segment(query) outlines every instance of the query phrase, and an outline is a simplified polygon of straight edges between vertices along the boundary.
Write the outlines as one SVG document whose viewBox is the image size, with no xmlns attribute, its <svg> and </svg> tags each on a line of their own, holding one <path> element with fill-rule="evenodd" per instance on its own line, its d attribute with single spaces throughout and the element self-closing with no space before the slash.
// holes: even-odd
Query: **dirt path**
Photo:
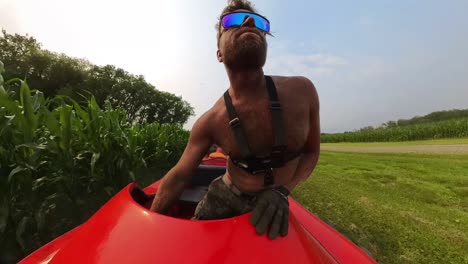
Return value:
<svg viewBox="0 0 468 264">
<path fill-rule="evenodd" d="M 454 145 L 420 145 L 398 146 L 322 146 L 321 149 L 324 150 L 334 151 L 357 152 L 361 152 L 384 153 L 441 153 L 464 154 L 468 154 L 468 144 L 458 144 Z"/>
</svg>

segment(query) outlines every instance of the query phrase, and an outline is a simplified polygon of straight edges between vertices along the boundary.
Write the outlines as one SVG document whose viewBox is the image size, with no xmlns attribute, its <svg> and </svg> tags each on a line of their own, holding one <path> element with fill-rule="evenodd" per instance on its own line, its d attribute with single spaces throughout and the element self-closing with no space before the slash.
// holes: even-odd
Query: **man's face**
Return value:
<svg viewBox="0 0 468 264">
<path fill-rule="evenodd" d="M 230 69 L 238 70 L 263 67 L 266 61 L 267 49 L 266 34 L 255 27 L 255 23 L 252 17 L 248 17 L 240 27 L 236 27 L 224 29 L 221 24 L 219 29 L 221 34 L 219 42 L 218 60 L 226 65 Z M 237 11 L 248 11 L 246 10 L 238 9 Z"/>
</svg>

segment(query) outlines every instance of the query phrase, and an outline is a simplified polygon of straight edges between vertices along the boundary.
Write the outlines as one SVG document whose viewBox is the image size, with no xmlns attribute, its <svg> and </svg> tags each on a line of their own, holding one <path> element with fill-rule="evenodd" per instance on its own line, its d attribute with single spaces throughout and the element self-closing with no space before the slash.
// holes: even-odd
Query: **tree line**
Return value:
<svg viewBox="0 0 468 264">
<path fill-rule="evenodd" d="M 123 69 L 110 65 L 101 66 L 95 65 L 86 60 L 72 57 L 47 50 L 34 38 L 28 35 L 10 34 L 3 30 L 0 39 L 0 60 L 4 63 L 5 71 L 3 75 L 4 79 L 20 78 L 26 80 L 29 85 L 44 93 L 45 97 L 52 97 L 56 95 L 66 95 L 79 102 L 84 104 L 93 97 L 101 108 L 108 101 L 113 107 L 125 109 L 128 120 L 134 123 L 161 123 L 182 124 L 186 123 L 189 117 L 194 114 L 194 109 L 188 102 L 173 94 L 159 90 L 145 80 L 143 76 L 131 74 Z"/>
<path fill-rule="evenodd" d="M 421 140 L 447 138 L 460 138 L 468 136 L 468 109 L 461 110 L 457 109 L 444 111 L 438 111 L 422 116 L 418 116 L 408 119 L 400 119 L 396 121 L 389 121 L 377 127 L 367 126 L 354 131 L 347 131 L 343 133 L 335 133 L 331 134 L 325 133 L 321 133 L 321 143 L 352 142 L 375 142 L 402 141 Z"/>
<path fill-rule="evenodd" d="M 332 134 L 321 134 L 321 143 L 355 142 L 388 142 L 422 140 L 450 138 L 459 138 L 468 137 L 468 118 L 461 118 L 457 119 L 451 119 L 444 121 L 425 123 L 385 128 L 379 128 L 342 133 Z"/>
<path fill-rule="evenodd" d="M 352 131 L 346 131 L 342 134 L 354 133 L 359 132 L 367 132 L 376 130 L 380 131 L 384 129 L 396 128 L 400 128 L 408 126 L 421 125 L 452 120 L 468 119 L 468 109 L 451 109 L 453 110 L 435 111 L 423 116 L 416 116 L 412 118 L 408 119 L 401 119 L 388 121 L 376 127 L 370 126 L 360 127 L 362 128 Z M 322 133 L 322 135 L 326 135 L 329 133 Z M 341 134 L 340 132 L 336 134 Z"/>
<path fill-rule="evenodd" d="M 468 109 L 452 109 L 454 110 L 439 111 L 433 112 L 423 116 L 418 116 L 408 119 L 401 119 L 394 121 L 389 121 L 381 125 L 384 128 L 388 128 L 402 126 L 406 126 L 420 124 L 430 123 L 450 120 L 453 119 L 457 119 L 468 118 Z"/>
</svg>

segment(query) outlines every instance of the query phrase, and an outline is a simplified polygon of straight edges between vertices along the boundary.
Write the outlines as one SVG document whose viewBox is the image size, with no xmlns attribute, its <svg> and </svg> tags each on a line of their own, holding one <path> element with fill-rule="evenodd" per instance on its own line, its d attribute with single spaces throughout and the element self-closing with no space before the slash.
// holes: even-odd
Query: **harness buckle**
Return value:
<svg viewBox="0 0 468 264">
<path fill-rule="evenodd" d="M 252 171 L 252 175 L 253 173 L 254 175 L 266 172 L 268 171 L 264 169 L 262 169 L 258 170 Z"/>
<path fill-rule="evenodd" d="M 273 161 L 276 162 L 281 162 L 285 159 L 284 158 L 285 153 L 284 152 L 286 148 L 285 146 L 276 146 L 274 147 L 273 148 L 271 154 L 270 154 Z"/>
<path fill-rule="evenodd" d="M 240 121 L 238 117 L 237 117 L 233 119 L 229 122 L 229 125 L 233 128 L 234 128 L 240 125 Z"/>
<path fill-rule="evenodd" d="M 271 101 L 270 104 L 271 102 L 270 108 L 273 110 L 281 110 L 281 105 L 279 101 Z"/>
<path fill-rule="evenodd" d="M 236 162 L 235 165 L 237 165 L 245 169 L 248 169 L 248 165 L 244 163 L 240 162 Z"/>
<path fill-rule="evenodd" d="M 269 168 L 265 175 L 264 176 L 264 186 L 270 186 L 274 184 L 273 169 L 274 168 Z"/>
</svg>

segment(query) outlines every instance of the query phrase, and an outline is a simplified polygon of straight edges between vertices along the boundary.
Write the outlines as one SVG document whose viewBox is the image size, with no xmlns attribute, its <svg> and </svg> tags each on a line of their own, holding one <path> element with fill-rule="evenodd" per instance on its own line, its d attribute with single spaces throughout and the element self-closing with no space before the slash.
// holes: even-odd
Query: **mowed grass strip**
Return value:
<svg viewBox="0 0 468 264">
<path fill-rule="evenodd" d="M 379 263 L 468 263 L 468 156 L 420 154 L 380 154 L 331 152 L 323 151 L 316 169 L 311 177 L 299 185 L 292 195 L 298 201 L 312 212 L 344 234 L 355 243 L 369 250 Z"/>
<path fill-rule="evenodd" d="M 352 142 L 330 143 L 321 143 L 322 146 L 348 146 L 371 147 L 394 146 L 402 146 L 425 145 L 449 145 L 468 144 L 468 138 L 451 138 L 447 139 L 423 140 L 412 141 L 390 142 Z"/>
</svg>

